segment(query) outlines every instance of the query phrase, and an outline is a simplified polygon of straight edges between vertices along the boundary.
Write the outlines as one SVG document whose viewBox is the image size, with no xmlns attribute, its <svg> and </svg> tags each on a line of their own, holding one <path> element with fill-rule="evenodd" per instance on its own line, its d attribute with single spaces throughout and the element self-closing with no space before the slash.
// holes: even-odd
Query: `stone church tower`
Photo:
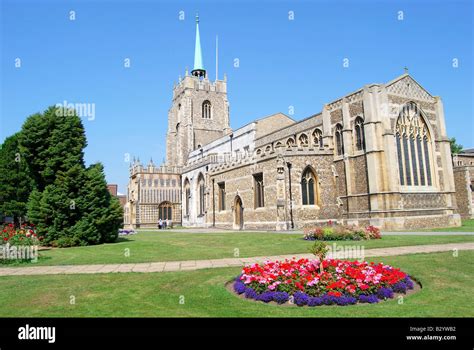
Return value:
<svg viewBox="0 0 474 350">
<path fill-rule="evenodd" d="M 199 17 L 196 17 L 196 34 L 194 68 L 189 75 L 186 69 L 184 80 L 180 78 L 178 85 L 174 86 L 172 105 L 168 113 L 168 120 L 166 166 L 181 166 L 185 165 L 190 152 L 223 136 L 231 133 L 229 118 L 229 105 L 227 97 L 227 79 L 210 81 L 203 64 L 199 31 Z"/>
</svg>

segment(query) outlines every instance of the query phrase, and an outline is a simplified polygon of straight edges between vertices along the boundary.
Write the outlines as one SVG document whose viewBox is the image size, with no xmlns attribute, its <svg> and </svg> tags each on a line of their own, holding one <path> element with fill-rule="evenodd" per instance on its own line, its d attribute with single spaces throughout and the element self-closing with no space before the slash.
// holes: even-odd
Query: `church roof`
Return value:
<svg viewBox="0 0 474 350">
<path fill-rule="evenodd" d="M 388 92 L 390 93 L 406 95 L 407 93 L 407 89 L 410 85 L 410 95 L 414 95 L 417 99 L 431 101 L 434 97 L 419 83 L 410 75 L 408 73 L 404 73 L 404 74 L 400 76 L 385 84 Z M 378 85 L 377 83 L 372 85 Z"/>
</svg>

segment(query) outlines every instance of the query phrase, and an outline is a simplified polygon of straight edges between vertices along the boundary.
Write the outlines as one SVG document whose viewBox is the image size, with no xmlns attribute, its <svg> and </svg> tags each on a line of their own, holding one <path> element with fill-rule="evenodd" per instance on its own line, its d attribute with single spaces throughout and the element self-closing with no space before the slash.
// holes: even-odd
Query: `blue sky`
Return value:
<svg viewBox="0 0 474 350">
<path fill-rule="evenodd" d="M 147 163 L 151 156 L 157 164 L 164 159 L 167 112 L 171 104 L 173 85 L 188 67 L 192 69 L 195 32 L 195 14 L 199 11 L 201 39 L 205 66 L 211 79 L 215 79 L 215 35 L 219 36 L 219 75 L 227 74 L 232 127 L 237 128 L 257 118 L 278 112 L 288 113 L 290 105 L 294 107 L 294 118 L 298 120 L 319 112 L 324 104 L 370 83 L 387 82 L 402 74 L 406 65 L 411 75 L 431 93 L 443 97 L 448 133 L 466 147 L 474 147 L 473 88 L 472 69 L 473 47 L 473 8 L 470 1 L 225 1 L 43 1 L 1 0 L 0 141 L 20 129 L 27 116 L 63 101 L 95 104 L 95 120 L 84 119 L 88 143 L 85 153 L 87 164 L 100 161 L 104 164 L 108 182 L 119 184 L 119 191 L 125 194 L 128 177 L 128 164 L 124 159 L 126 154 L 135 155 Z M 68 20 L 71 9 L 77 14 L 74 21 Z M 21 58 L 21 68 L 15 68 L 15 58 Z M 125 58 L 130 58 L 131 68 L 124 68 Z M 349 58 L 349 68 L 343 68 L 343 58 Z M 184 10 L 185 20 L 179 20 L 179 12 Z M 289 11 L 294 11 L 294 21 L 288 18 Z M 234 58 L 239 58 L 240 66 L 234 67 Z M 458 68 L 452 67 L 453 59 L 458 59 Z M 398 20 L 399 11 L 403 11 L 404 20 Z"/>
</svg>

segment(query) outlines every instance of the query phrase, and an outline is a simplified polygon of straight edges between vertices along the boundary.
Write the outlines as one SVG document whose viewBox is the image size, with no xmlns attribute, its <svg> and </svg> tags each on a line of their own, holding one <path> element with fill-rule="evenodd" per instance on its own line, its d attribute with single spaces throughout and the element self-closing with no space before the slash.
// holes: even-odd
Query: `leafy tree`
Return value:
<svg viewBox="0 0 474 350">
<path fill-rule="evenodd" d="M 463 150 L 463 146 L 461 144 L 457 144 L 456 142 L 456 138 L 454 137 L 453 137 L 449 139 L 451 148 L 451 153 L 453 156 L 459 153 Z"/>
<path fill-rule="evenodd" d="M 6 138 L 0 149 L 0 213 L 6 216 L 13 216 L 15 222 L 19 223 L 26 214 L 27 210 L 26 203 L 30 193 L 34 185 L 32 178 L 30 177 L 26 162 L 20 151 L 19 142 L 19 132 L 7 138 Z"/>
</svg>

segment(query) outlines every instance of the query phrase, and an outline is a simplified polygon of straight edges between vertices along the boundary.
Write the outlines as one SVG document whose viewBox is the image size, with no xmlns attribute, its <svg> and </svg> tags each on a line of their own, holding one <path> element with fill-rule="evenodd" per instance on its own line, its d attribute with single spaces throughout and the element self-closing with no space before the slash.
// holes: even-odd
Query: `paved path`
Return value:
<svg viewBox="0 0 474 350">
<path fill-rule="evenodd" d="M 171 233 L 227 233 L 231 234 L 248 233 L 265 233 L 286 234 L 290 234 L 302 235 L 304 231 L 300 230 L 284 230 L 280 231 L 270 230 L 236 230 L 220 228 L 214 228 L 210 227 L 208 228 L 178 228 L 170 230 L 159 230 L 154 228 L 148 229 L 140 229 L 137 231 L 151 231 Z M 440 232 L 418 231 L 382 231 L 382 235 L 402 235 L 431 236 L 458 235 L 474 235 L 474 232 L 458 232 L 450 231 Z"/>
<path fill-rule="evenodd" d="M 447 232 L 449 231 L 443 232 L 422 232 L 424 231 L 418 232 L 409 232 L 395 231 L 391 232 L 387 231 L 388 232 L 382 232 L 382 236 L 404 235 L 411 236 L 415 235 L 418 236 L 434 236 L 465 235 L 474 235 L 474 232 Z"/>
<path fill-rule="evenodd" d="M 229 267 L 236 267 L 268 260 L 281 260 L 294 258 L 313 258 L 313 254 L 291 254 L 293 255 L 265 256 L 245 258 L 235 258 L 200 260 L 160 262 L 127 264 L 76 265 L 20 267 L 0 268 L 0 276 L 39 275 L 80 274 L 88 274 L 122 272 L 140 272 L 144 273 L 157 272 L 180 271 L 195 270 L 208 268 Z M 364 251 L 364 258 L 373 257 L 394 256 L 419 253 L 427 253 L 453 251 L 455 248 L 459 251 L 464 250 L 474 250 L 474 242 L 472 243 L 456 243 L 432 245 L 425 245 L 398 247 L 368 249 Z"/>
</svg>

